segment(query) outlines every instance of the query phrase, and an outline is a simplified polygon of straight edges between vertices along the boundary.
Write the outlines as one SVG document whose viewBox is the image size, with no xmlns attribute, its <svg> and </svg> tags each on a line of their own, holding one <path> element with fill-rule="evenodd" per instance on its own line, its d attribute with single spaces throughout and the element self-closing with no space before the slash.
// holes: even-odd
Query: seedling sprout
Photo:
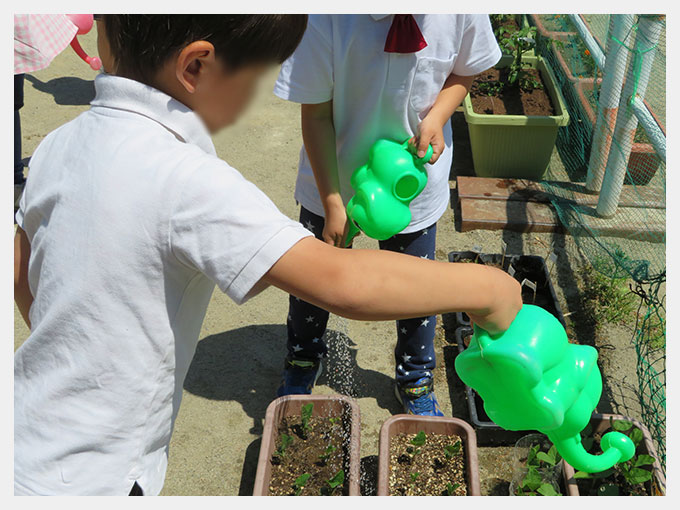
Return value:
<svg viewBox="0 0 680 510">
<path fill-rule="evenodd" d="M 300 476 L 295 480 L 294 484 L 295 492 L 295 496 L 299 496 L 304 488 L 306 484 L 311 476 L 311 474 L 309 473 L 304 473 L 304 474 Z"/>
</svg>

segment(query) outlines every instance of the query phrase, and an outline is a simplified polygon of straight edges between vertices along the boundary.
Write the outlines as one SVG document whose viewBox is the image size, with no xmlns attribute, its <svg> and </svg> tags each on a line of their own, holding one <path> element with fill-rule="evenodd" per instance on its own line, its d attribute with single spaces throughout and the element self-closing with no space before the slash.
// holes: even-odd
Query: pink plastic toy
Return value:
<svg viewBox="0 0 680 510">
<path fill-rule="evenodd" d="M 71 43 L 71 45 L 75 52 L 87 63 L 88 63 L 93 70 L 99 70 L 101 67 L 101 61 L 98 56 L 92 57 L 88 56 L 79 43 L 77 36 L 87 34 L 92 28 L 94 21 L 93 14 L 67 14 L 67 16 L 70 20 L 78 29 L 78 30 Z"/>
</svg>

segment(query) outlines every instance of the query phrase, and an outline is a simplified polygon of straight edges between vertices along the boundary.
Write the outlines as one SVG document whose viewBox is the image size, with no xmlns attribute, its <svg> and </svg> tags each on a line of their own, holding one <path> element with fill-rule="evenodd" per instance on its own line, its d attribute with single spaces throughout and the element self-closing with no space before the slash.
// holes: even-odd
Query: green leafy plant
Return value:
<svg viewBox="0 0 680 510">
<path fill-rule="evenodd" d="M 525 476 L 515 490 L 515 494 L 519 496 L 539 495 L 546 496 L 560 496 L 551 483 L 546 482 L 538 468 L 533 465 L 529 465 Z"/>
<path fill-rule="evenodd" d="M 286 453 L 286 449 L 293 443 L 293 437 L 289 435 L 285 434 L 280 434 L 280 443 L 274 455 L 281 459 L 285 458 Z"/>
<path fill-rule="evenodd" d="M 574 479 L 587 480 L 592 480 L 588 488 L 590 493 L 595 493 L 599 495 L 620 495 L 622 488 L 625 494 L 645 494 L 645 489 L 644 485 L 653 478 L 653 472 L 645 467 L 653 466 L 656 460 L 653 456 L 645 454 L 636 455 L 628 461 L 620 463 L 609 469 L 598 473 L 588 473 L 581 471 L 575 471 Z M 632 422 L 625 420 L 616 420 L 610 419 L 610 427 L 614 430 L 626 434 L 633 442 L 637 448 L 642 442 L 644 437 L 642 431 L 634 426 Z M 589 424 L 582 432 L 582 443 L 587 450 L 591 449 L 594 443 L 592 435 L 592 428 Z M 606 481 L 612 479 L 621 483 L 613 483 Z"/>
<path fill-rule="evenodd" d="M 294 483 L 295 496 L 299 496 L 307 483 L 312 474 L 308 473 L 304 473 L 297 478 Z"/>
<path fill-rule="evenodd" d="M 421 448 L 426 442 L 426 435 L 424 431 L 419 431 L 414 438 L 409 441 L 412 446 L 406 448 L 407 453 L 411 456 L 412 459 L 421 452 Z"/>
<path fill-rule="evenodd" d="M 312 415 L 313 411 L 314 403 L 309 403 L 302 406 L 301 411 L 302 431 L 304 436 L 306 437 L 309 429 L 309 421 Z"/>
<path fill-rule="evenodd" d="M 343 486 L 345 479 L 345 475 L 344 470 L 339 470 L 333 477 L 326 481 L 326 486 L 323 487 L 320 492 L 321 495 L 333 495 L 337 488 Z"/>
<path fill-rule="evenodd" d="M 448 445 L 444 446 L 444 453 L 446 460 L 450 460 L 457 454 L 461 451 L 461 442 L 459 439 L 458 441 L 452 445 Z"/>
<path fill-rule="evenodd" d="M 336 447 L 332 445 L 328 445 L 324 452 L 324 453 L 319 456 L 319 460 L 324 464 L 327 462 L 331 455 L 335 452 L 337 448 Z"/>
<path fill-rule="evenodd" d="M 455 494 L 455 490 L 461 485 L 458 483 L 453 484 L 449 482 L 448 481 L 445 492 L 447 496 L 452 496 Z"/>
</svg>

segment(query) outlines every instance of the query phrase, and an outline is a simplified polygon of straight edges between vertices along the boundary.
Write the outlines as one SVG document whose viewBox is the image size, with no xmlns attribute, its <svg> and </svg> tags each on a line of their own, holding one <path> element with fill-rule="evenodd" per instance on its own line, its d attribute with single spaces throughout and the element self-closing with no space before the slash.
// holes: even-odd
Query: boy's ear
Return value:
<svg viewBox="0 0 680 510">
<path fill-rule="evenodd" d="M 194 41 L 182 49 L 177 58 L 175 70 L 177 79 L 184 88 L 190 93 L 194 93 L 199 75 L 202 72 L 214 65 L 215 61 L 215 50 L 213 45 L 209 42 L 201 40 L 202 41 Z"/>
</svg>

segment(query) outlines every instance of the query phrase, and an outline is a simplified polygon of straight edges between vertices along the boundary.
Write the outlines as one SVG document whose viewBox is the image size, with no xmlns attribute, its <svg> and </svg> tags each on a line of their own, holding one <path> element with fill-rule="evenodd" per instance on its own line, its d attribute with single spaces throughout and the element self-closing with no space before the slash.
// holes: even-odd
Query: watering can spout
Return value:
<svg viewBox="0 0 680 510">
<path fill-rule="evenodd" d="M 547 433 L 548 437 L 556 446 L 559 452 L 565 461 L 577 470 L 589 473 L 597 473 L 609 469 L 619 462 L 624 462 L 631 459 L 635 453 L 635 445 L 629 437 L 619 432 L 612 431 L 603 436 L 600 443 L 603 453 L 599 455 L 594 455 L 587 452 L 581 442 L 580 434 L 563 439 Z"/>
</svg>

